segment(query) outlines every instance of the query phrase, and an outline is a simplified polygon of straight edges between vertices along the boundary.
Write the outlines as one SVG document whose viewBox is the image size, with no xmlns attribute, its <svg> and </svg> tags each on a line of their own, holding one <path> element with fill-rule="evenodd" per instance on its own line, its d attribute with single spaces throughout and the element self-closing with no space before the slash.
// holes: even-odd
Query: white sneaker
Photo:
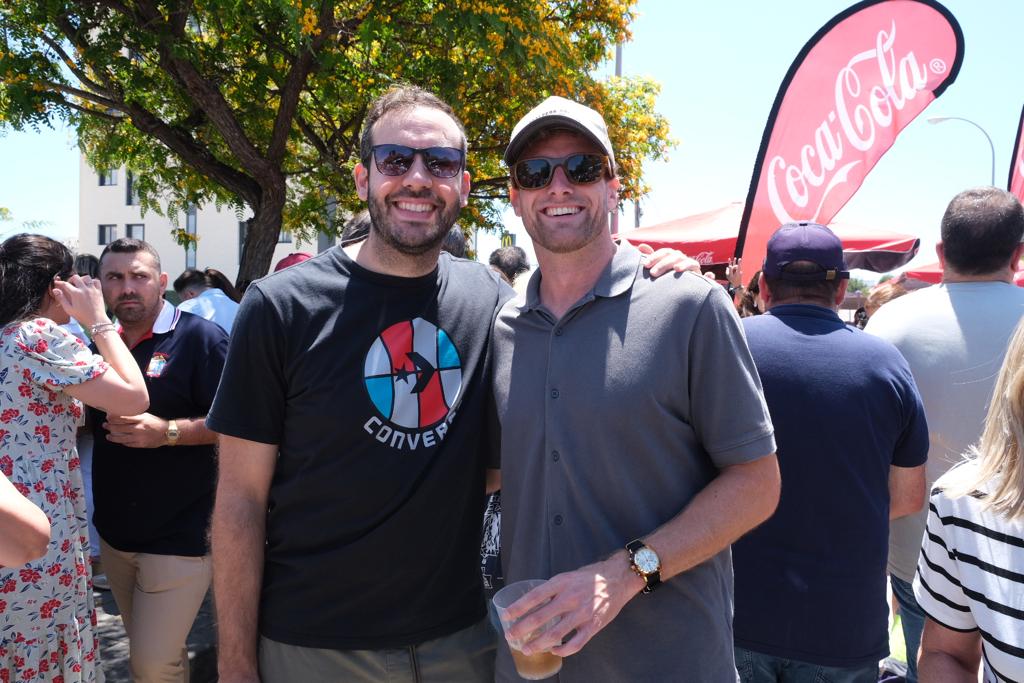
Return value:
<svg viewBox="0 0 1024 683">
<path fill-rule="evenodd" d="M 110 586 L 109 581 L 104 573 L 94 575 L 93 580 L 93 585 L 94 589 L 105 591 L 110 591 Z"/>
</svg>

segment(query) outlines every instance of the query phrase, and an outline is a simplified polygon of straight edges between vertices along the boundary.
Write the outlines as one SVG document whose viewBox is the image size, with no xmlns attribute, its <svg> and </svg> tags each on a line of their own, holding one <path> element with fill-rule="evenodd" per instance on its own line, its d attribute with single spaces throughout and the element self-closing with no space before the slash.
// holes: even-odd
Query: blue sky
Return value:
<svg viewBox="0 0 1024 683">
<path fill-rule="evenodd" d="M 633 41 L 624 47 L 624 73 L 650 75 L 664 86 L 657 109 L 669 118 L 673 135 L 680 143 L 666 161 L 648 163 L 644 169 L 653 191 L 643 203 L 645 225 L 704 211 L 745 197 L 764 124 L 782 77 L 805 42 L 830 18 L 853 3 L 836 0 L 794 0 L 711 2 L 640 0 Z M 989 182 L 990 152 L 983 135 L 968 124 L 954 121 L 932 126 L 924 120 L 930 116 L 960 116 L 974 120 L 989 133 L 996 148 L 996 184 L 1004 188 L 1018 120 L 1024 100 L 1024 72 L 1018 67 L 1020 27 L 1024 25 L 1024 2 L 1017 0 L 948 0 L 944 3 L 957 17 L 965 36 L 965 61 L 957 81 L 906 128 L 838 218 L 908 232 L 922 237 L 921 263 L 932 262 L 940 217 L 950 198 L 960 190 Z M 77 154 L 68 131 L 7 133 L 0 142 L 0 206 L 10 207 L 17 220 L 50 220 L 57 235 L 77 232 Z M 630 205 L 621 225 L 631 225 L 632 209 Z"/>
</svg>

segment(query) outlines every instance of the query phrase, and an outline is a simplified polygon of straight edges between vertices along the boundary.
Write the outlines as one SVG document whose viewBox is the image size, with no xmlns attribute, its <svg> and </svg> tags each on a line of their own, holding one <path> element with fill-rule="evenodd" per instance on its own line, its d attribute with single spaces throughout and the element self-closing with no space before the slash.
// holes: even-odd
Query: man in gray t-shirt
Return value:
<svg viewBox="0 0 1024 683">
<path fill-rule="evenodd" d="M 884 305 L 870 320 L 865 331 L 893 343 L 906 358 L 922 397 L 928 422 L 930 444 L 926 474 L 928 489 L 941 475 L 962 458 L 968 447 L 980 438 L 988 402 L 1011 335 L 1024 310 L 1024 290 L 1012 284 L 1014 272 L 1024 250 L 1020 240 L 1024 234 L 1024 209 L 1012 194 L 993 186 L 964 190 L 951 200 L 943 217 L 937 251 L 943 268 L 942 283 L 913 293 Z M 927 507 L 916 514 L 892 521 L 890 529 L 888 566 L 893 592 L 899 603 L 908 654 L 917 654 L 925 618 L 913 594 L 912 583 L 917 566 L 928 511 Z M 916 683 L 916 663 L 911 656 L 907 682 Z"/>
<path fill-rule="evenodd" d="M 596 111 L 561 98 L 549 98 L 518 123 L 504 158 L 512 170 L 511 203 L 532 237 L 540 266 L 526 293 L 500 312 L 494 339 L 495 400 L 501 427 L 503 504 L 502 555 L 507 583 L 533 578 L 551 579 L 512 606 L 513 616 L 552 600 L 514 626 L 512 636 L 521 638 L 557 615 L 562 619 L 524 647 L 526 654 L 549 650 L 564 657 L 560 681 L 687 679 L 712 682 L 736 680 L 732 644 L 732 577 L 729 544 L 770 515 L 778 501 L 779 479 L 772 428 L 757 376 L 734 309 L 722 287 L 691 273 L 651 280 L 633 247 L 615 245 L 609 237 L 607 214 L 617 202 L 613 154 L 604 122 Z M 498 653 L 498 681 L 518 680 L 507 646 Z"/>
</svg>

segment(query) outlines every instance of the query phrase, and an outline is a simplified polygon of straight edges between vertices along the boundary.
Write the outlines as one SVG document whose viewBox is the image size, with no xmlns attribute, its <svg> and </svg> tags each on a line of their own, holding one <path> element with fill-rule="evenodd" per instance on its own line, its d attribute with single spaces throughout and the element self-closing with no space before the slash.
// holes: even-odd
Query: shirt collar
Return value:
<svg viewBox="0 0 1024 683">
<path fill-rule="evenodd" d="M 156 334 L 164 334 L 174 329 L 180 317 L 180 311 L 164 298 L 162 301 L 162 308 L 149 332 L 139 339 L 131 348 L 135 348 L 138 344 L 147 339 L 151 338 Z M 119 325 L 117 330 L 119 335 L 124 336 L 123 326 Z"/>
<path fill-rule="evenodd" d="M 766 312 L 766 315 L 780 316 L 791 315 L 814 318 L 839 322 L 843 322 L 838 313 L 829 308 L 813 304 L 782 304 L 774 306 Z"/>
<path fill-rule="evenodd" d="M 174 329 L 180 317 L 180 311 L 164 298 L 162 308 L 153 325 L 152 330 L 152 334 L 161 334 L 166 333 Z"/>
<path fill-rule="evenodd" d="M 581 299 L 580 303 L 584 303 L 596 297 L 610 298 L 618 296 L 626 292 L 632 287 L 641 266 L 641 254 L 635 247 L 627 243 L 618 244 L 612 259 L 599 276 L 591 291 Z M 541 269 L 537 269 L 530 278 L 525 295 L 525 305 L 520 309 L 524 312 L 532 310 L 541 306 L 539 287 L 542 277 Z"/>
</svg>

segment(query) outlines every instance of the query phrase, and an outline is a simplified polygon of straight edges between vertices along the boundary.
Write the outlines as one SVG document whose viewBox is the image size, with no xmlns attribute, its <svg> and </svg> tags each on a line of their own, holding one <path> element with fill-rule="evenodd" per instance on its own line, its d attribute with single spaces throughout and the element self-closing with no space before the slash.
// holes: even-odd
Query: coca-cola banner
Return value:
<svg viewBox="0 0 1024 683">
<path fill-rule="evenodd" d="M 827 224 L 855 193 L 870 170 L 893 143 L 898 133 L 955 80 L 963 58 L 963 32 L 947 8 L 932 0 L 866 0 L 837 15 L 813 36 L 794 61 L 781 85 L 764 132 L 740 226 L 735 255 L 743 257 L 747 272 L 753 272 L 762 262 L 768 237 L 783 223 L 804 220 Z"/>
<path fill-rule="evenodd" d="M 1022 140 L 1024 129 L 1024 109 L 1022 109 L 1021 118 L 1018 129 L 1014 147 L 1014 152 L 1011 162 L 1008 181 L 1008 190 L 1024 203 L 1024 140 Z"/>
</svg>

